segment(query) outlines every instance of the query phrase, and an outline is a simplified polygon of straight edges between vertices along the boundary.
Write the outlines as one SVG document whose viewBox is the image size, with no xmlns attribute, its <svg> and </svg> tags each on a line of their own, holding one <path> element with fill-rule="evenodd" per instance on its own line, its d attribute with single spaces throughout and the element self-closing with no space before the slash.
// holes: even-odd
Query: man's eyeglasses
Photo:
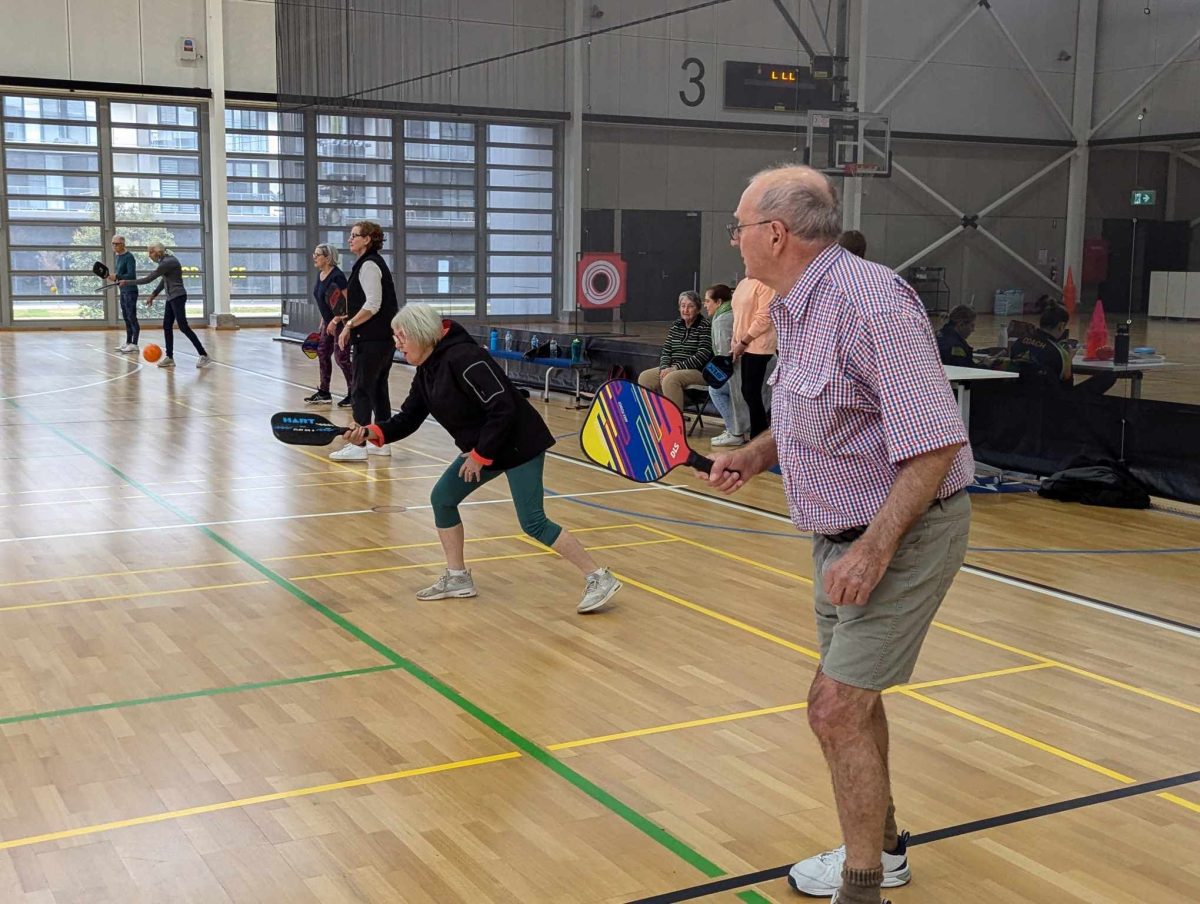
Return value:
<svg viewBox="0 0 1200 904">
<path fill-rule="evenodd" d="M 740 231 L 750 227 L 768 224 L 776 221 L 769 219 L 747 224 L 738 224 L 732 223 L 726 225 L 726 229 L 729 235 L 731 241 L 737 241 Z"/>
</svg>

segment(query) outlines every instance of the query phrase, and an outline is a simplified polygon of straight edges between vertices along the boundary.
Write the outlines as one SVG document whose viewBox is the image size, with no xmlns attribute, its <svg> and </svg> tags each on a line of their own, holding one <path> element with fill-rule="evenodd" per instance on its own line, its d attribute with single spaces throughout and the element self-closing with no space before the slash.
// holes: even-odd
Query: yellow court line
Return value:
<svg viewBox="0 0 1200 904">
<path fill-rule="evenodd" d="M 344 781 L 204 805 L 110 822 L 78 827 L 66 830 L 4 841 L 0 841 L 0 851 L 47 842 L 63 840 L 123 828 L 161 822 L 275 801 L 297 798 L 332 791 L 358 787 L 405 778 L 438 773 L 479 765 L 520 758 L 520 752 L 513 751 L 504 753 Z"/>
<path fill-rule="evenodd" d="M 1174 794 L 1166 792 L 1161 792 L 1157 796 L 1170 802 L 1178 805 L 1197 813 L 1200 813 L 1200 805 L 1189 800 L 1180 797 Z"/>
<path fill-rule="evenodd" d="M 237 588 L 269 584 L 267 580 L 250 581 L 193 587 L 119 594 L 57 601 L 51 601 L 0 607 L 0 612 L 37 609 L 96 602 L 133 599 L 154 596 L 162 596 Z"/>
<path fill-rule="evenodd" d="M 1200 714 L 1200 707 L 1151 691 L 1048 657 L 1038 654 L 934 620 L 933 625 L 941 629 L 1039 662 L 1051 664 L 1069 672 L 1172 706 Z M 745 557 L 737 557 L 744 563 L 773 573 L 794 577 L 811 584 L 811 580 L 801 575 L 779 569 L 767 564 Z M 670 536 L 676 536 L 652 526 L 638 523 L 640 527 L 649 531 Z M 680 537 L 685 542 L 694 542 Z M 713 552 L 722 552 L 718 550 L 709 550 Z"/>
<path fill-rule="evenodd" d="M 945 631 L 1000 649 L 1038 661 L 1050 664 L 1069 672 L 1169 705 L 1195 713 L 1200 714 L 1200 706 L 1195 705 L 1160 694 L 1048 657 L 988 638 L 963 629 L 936 621 L 934 625 Z"/>
<path fill-rule="evenodd" d="M 1134 784 L 1137 780 L 1131 777 L 1070 753 L 1062 749 L 1010 729 L 943 702 L 911 690 L 900 689 L 900 693 L 972 723 L 1028 745 L 1062 759 L 1125 784 Z"/>
<path fill-rule="evenodd" d="M 704 615 L 793 650 L 815 660 L 821 659 L 819 653 L 749 624 L 684 599 L 622 574 L 614 573 L 620 580 L 624 582 L 674 603 Z"/>
<path fill-rule="evenodd" d="M 647 524 L 639 523 L 636 525 L 645 530 L 662 535 L 704 550 L 709 553 L 718 555 L 744 564 L 748 564 L 779 575 L 792 578 L 811 585 L 813 582 L 811 578 L 744 557 L 697 541 L 692 540 Z"/>
<path fill-rule="evenodd" d="M 303 797 L 333 791 L 375 784 L 519 758 L 523 756 L 518 750 L 504 753 L 319 785 L 137 817 L 79 827 L 62 831 L 24 837 L 0 842 L 0 850 L 27 846 L 105 832 L 117 829 L 161 822 L 281 800 Z M 553 751 L 578 748 L 613 741 L 714 724 L 803 709 L 808 703 L 801 702 L 646 728 L 548 745 L 546 749 Z M 986 672 L 972 675 L 941 679 L 940 683 L 958 683 L 963 681 L 993 677 L 997 672 Z M 922 684 L 929 687 L 940 682 L 935 681 Z"/>
<path fill-rule="evenodd" d="M 680 722 L 548 745 L 547 749 L 552 751 L 578 748 L 607 742 L 641 737 L 678 730 L 737 721 L 761 716 L 796 711 L 807 708 L 809 704 L 805 701 Z M 907 689 L 938 687 L 991 678 L 1049 667 L 1048 665 L 1034 664 L 927 681 L 888 689 L 884 694 L 897 693 Z"/>
<path fill-rule="evenodd" d="M 229 566 L 241 564 L 238 560 L 167 566 L 146 569 L 76 575 L 71 575 L 19 581 L 0 582 L 0 588 L 93 579 L 129 575 L 141 575 L 202 568 Z M 261 558 L 262 562 L 277 562 L 309 558 L 332 557 L 355 554 L 391 551 L 415 548 L 440 546 L 439 540 L 425 542 L 372 547 L 350 548 L 338 550 Z M 525 534 L 506 534 L 465 539 L 467 543 L 475 543 L 507 539 L 522 539 Z M 579 533 L 620 529 L 635 526 L 631 524 L 616 524 L 572 529 L 572 533 Z"/>
<path fill-rule="evenodd" d="M 897 691 L 917 700 L 1029 745 L 1035 748 L 1128 784 L 1134 783 L 1136 779 L 1114 771 L 1068 752 L 954 707 L 901 686 Z M 800 652 L 819 660 L 819 654 L 772 634 L 725 615 L 698 605 L 623 575 L 617 575 L 621 580 L 675 603 L 778 644 Z M 1060 667 L 1058 663 L 1047 661 L 1039 665 Z M 1020 671 L 1032 670 L 1025 668 Z"/>
</svg>

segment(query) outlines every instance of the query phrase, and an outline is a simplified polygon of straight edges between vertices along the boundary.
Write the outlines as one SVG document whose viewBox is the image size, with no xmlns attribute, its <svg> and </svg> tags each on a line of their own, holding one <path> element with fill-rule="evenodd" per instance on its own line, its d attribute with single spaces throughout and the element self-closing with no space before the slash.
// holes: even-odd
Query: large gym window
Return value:
<svg viewBox="0 0 1200 904">
<path fill-rule="evenodd" d="M 227 198 L 229 217 L 229 268 L 232 314 L 243 316 L 278 316 L 283 302 L 303 300 L 308 290 L 309 252 L 306 231 L 306 199 L 303 113 L 280 113 L 273 110 L 228 108 L 225 113 Z"/>
<path fill-rule="evenodd" d="M 486 165 L 487 315 L 552 315 L 555 290 L 554 241 L 557 206 L 555 188 L 555 131 L 549 127 L 522 125 L 489 124 L 487 128 Z"/>
<path fill-rule="evenodd" d="M 406 301 L 430 303 L 447 316 L 475 316 L 477 311 L 476 126 L 469 122 L 404 120 L 404 281 Z"/>
<path fill-rule="evenodd" d="M 115 232 L 125 236 L 128 249 L 136 254 L 139 276 L 154 269 L 146 250 L 151 241 L 159 241 L 181 261 L 188 298 L 187 311 L 189 318 L 202 319 L 205 313 L 204 234 L 202 215 L 200 112 L 198 106 L 114 101 L 110 105 Z M 161 315 L 165 300 L 161 295 L 146 315 L 148 320 Z M 153 285 L 142 288 L 143 297 L 153 289 Z"/>
<path fill-rule="evenodd" d="M 102 259 L 100 161 L 96 102 L 85 100 L 7 96 L 3 98 L 5 196 L 8 227 L 8 266 L 13 322 L 102 320 L 105 316 L 105 301 L 96 278 L 89 272 L 93 261 Z"/>
</svg>

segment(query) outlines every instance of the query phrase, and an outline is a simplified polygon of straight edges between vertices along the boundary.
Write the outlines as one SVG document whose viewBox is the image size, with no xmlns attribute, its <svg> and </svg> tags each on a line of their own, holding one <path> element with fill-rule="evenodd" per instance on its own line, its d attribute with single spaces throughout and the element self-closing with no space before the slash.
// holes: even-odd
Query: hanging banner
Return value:
<svg viewBox="0 0 1200 904">
<path fill-rule="evenodd" d="M 579 307 L 585 309 L 607 309 L 621 307 L 626 301 L 626 265 L 621 255 L 616 253 L 599 253 L 592 252 L 581 255 L 577 265 L 577 302 Z"/>
</svg>

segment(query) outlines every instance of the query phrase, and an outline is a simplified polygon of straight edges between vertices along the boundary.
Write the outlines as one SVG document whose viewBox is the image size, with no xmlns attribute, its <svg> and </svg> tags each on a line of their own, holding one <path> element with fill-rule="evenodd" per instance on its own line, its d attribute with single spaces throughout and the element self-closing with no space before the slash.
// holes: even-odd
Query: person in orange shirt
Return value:
<svg viewBox="0 0 1200 904">
<path fill-rule="evenodd" d="M 776 332 L 770 317 L 770 305 L 776 294 L 774 290 L 756 279 L 748 278 L 740 281 L 733 294 L 732 303 L 734 322 L 734 341 L 730 352 L 735 361 L 741 360 L 742 392 L 750 413 L 751 437 L 757 436 L 770 426 L 770 415 L 764 403 L 764 387 L 769 365 L 777 350 Z"/>
</svg>

